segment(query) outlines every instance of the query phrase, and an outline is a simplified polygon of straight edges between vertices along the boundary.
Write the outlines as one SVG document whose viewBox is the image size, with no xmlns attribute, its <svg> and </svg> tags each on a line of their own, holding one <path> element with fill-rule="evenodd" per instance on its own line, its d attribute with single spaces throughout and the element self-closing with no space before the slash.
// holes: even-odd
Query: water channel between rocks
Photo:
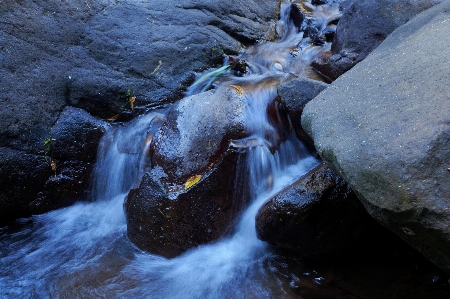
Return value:
<svg viewBox="0 0 450 299">
<path fill-rule="evenodd" d="M 91 202 L 81 202 L 71 207 L 21 220 L 0 232 L 0 259 L 2 272 L 0 276 L 0 298 L 290 298 L 298 295 L 296 289 L 304 283 L 305 288 L 317 290 L 326 278 L 327 271 L 319 272 L 310 267 L 303 267 L 297 272 L 291 271 L 298 262 L 287 263 L 283 257 L 271 251 L 266 244 L 257 238 L 255 228 L 255 216 L 262 204 L 283 188 L 296 180 L 320 162 L 308 154 L 293 132 L 287 134 L 275 149 L 270 147 L 275 142 L 267 138 L 267 105 L 276 95 L 276 86 L 292 74 L 299 76 L 313 76 L 307 66 L 313 56 L 330 48 L 329 42 L 304 35 L 300 24 L 292 19 L 291 2 L 286 1 L 281 8 L 281 17 L 277 29 L 280 37 L 278 41 L 264 43 L 244 50 L 239 59 L 245 59 L 249 73 L 242 78 L 235 77 L 227 65 L 204 76 L 189 90 L 192 95 L 209 88 L 212 83 L 236 86 L 249 100 L 247 110 L 247 131 L 251 133 L 248 139 L 230 142 L 230 146 L 243 149 L 237 175 L 243 177 L 252 197 L 251 203 L 241 215 L 232 235 L 193 249 L 171 260 L 140 251 L 128 239 L 123 203 L 128 191 L 136 186 L 146 169 L 146 155 L 152 135 L 159 129 L 167 113 L 164 109 L 143 115 L 125 125 L 110 127 L 100 143 Z M 307 2 L 308 18 L 320 32 L 339 18 L 339 1 L 330 1 L 330 5 L 314 6 Z M 309 298 L 332 298 L 341 292 L 324 287 L 325 291 L 318 291 Z M 276 85 L 259 87 L 253 83 L 249 89 L 239 89 L 247 82 L 267 82 L 268 77 L 276 78 Z"/>
</svg>

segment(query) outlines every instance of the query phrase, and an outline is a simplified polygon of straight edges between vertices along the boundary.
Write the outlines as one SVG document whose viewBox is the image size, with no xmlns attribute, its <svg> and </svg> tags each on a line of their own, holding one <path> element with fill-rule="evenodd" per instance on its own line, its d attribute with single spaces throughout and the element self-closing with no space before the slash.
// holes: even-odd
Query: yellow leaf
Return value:
<svg viewBox="0 0 450 299">
<path fill-rule="evenodd" d="M 130 97 L 129 100 L 131 108 L 132 109 L 134 109 L 134 104 L 136 97 L 134 96 L 132 97 Z"/>
<path fill-rule="evenodd" d="M 243 92 L 243 88 L 241 86 L 233 85 L 228 85 L 233 88 L 237 91 L 237 92 L 239 96 L 242 96 Z"/>
<path fill-rule="evenodd" d="M 185 190 L 189 189 L 190 188 L 194 185 L 199 182 L 202 177 L 201 175 L 196 175 L 191 177 L 186 181 L 186 183 L 184 185 Z"/>
<path fill-rule="evenodd" d="M 108 122 L 112 122 L 120 116 L 120 113 L 117 114 L 107 119 Z"/>
</svg>

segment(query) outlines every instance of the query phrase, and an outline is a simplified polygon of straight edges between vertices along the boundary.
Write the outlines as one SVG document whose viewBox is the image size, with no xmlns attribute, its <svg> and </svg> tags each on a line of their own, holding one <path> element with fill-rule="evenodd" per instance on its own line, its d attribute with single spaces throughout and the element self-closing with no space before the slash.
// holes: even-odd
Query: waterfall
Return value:
<svg viewBox="0 0 450 299">
<path fill-rule="evenodd" d="M 271 253 L 267 251 L 266 244 L 257 238 L 254 225 L 256 213 L 261 205 L 276 192 L 293 181 L 315 165 L 316 160 L 302 155 L 301 145 L 293 134 L 273 153 L 264 145 L 247 148 L 242 167 L 254 197 L 253 202 L 242 215 L 233 236 L 195 248 L 174 259 L 167 259 L 139 251 L 127 240 L 125 219 L 122 206 L 126 192 L 139 177 L 140 172 L 135 170 L 136 165 L 144 167 L 146 143 L 161 121 L 162 113 L 153 113 L 142 117 L 127 126 L 111 128 L 101 142 L 95 181 L 97 185 L 94 190 L 98 200 L 90 203 L 79 203 L 71 207 L 36 216 L 19 224 L 20 230 L 16 233 L 13 228 L 0 236 L 2 273 L 0 277 L 0 298 L 44 298 L 49 297 L 64 298 L 104 296 L 110 298 L 196 298 L 283 297 L 286 293 L 272 280 L 273 285 L 267 285 L 271 275 L 263 265 Z M 257 125 L 263 115 L 259 113 L 259 117 L 253 114 Z"/>
<path fill-rule="evenodd" d="M 171 259 L 166 259 L 158 257 L 151 257 L 147 254 L 138 254 L 135 260 L 124 269 L 123 275 L 115 281 L 130 279 L 141 282 L 137 287 L 122 292 L 120 296 L 129 297 L 162 298 L 229 298 L 250 297 L 259 298 L 276 296 L 281 297 L 282 293 L 275 293 L 260 280 L 267 275 L 262 263 L 272 254 L 267 249 L 267 244 L 257 238 L 255 226 L 255 217 L 260 207 L 268 199 L 312 168 L 318 163 L 316 159 L 307 155 L 305 150 L 292 131 L 280 145 L 273 154 L 268 144 L 272 143 L 265 139 L 268 131 L 274 131 L 278 129 L 269 124 L 267 113 L 267 107 L 269 103 L 276 95 L 276 89 L 272 86 L 268 88 L 258 87 L 243 94 L 250 98 L 246 110 L 248 122 L 246 130 L 252 134 L 249 138 L 265 140 L 241 149 L 243 158 L 239 159 L 240 163 L 239 184 L 246 184 L 252 197 L 250 206 L 243 212 L 232 236 L 193 249 L 178 257 Z"/>
<path fill-rule="evenodd" d="M 223 298 L 290 298 L 283 282 L 266 263 L 273 255 L 264 243 L 257 238 L 255 228 L 255 214 L 266 200 L 304 174 L 318 162 L 307 155 L 292 131 L 286 132 L 270 123 L 266 111 L 268 103 L 276 97 L 276 86 L 264 87 L 254 85 L 244 91 L 244 95 L 251 98 L 247 109 L 248 129 L 250 136 L 245 140 L 234 140 L 229 144 L 242 151 L 238 176 L 244 178 L 251 195 L 252 202 L 239 218 L 233 235 L 193 249 L 176 258 L 167 259 L 140 251 L 126 237 L 126 223 L 122 205 L 127 192 L 137 184 L 148 166 L 147 151 L 153 135 L 161 124 L 167 111 L 157 111 L 140 117 L 128 124 L 110 127 L 101 142 L 94 177 L 92 196 L 93 202 L 80 202 L 73 206 L 19 221 L 15 226 L 8 227 L 0 231 L 0 298 Z M 224 66 L 211 73 L 201 75 L 200 82 L 192 87 L 190 93 L 194 94 L 208 89 L 220 76 L 222 84 L 255 80 L 272 75 L 283 78 L 287 72 L 299 76 L 306 75 L 305 67 L 315 54 L 327 49 L 330 45 L 317 46 L 295 28 L 289 18 L 291 1 L 284 1 L 281 7 L 281 18 L 278 24 L 279 41 L 264 43 L 245 49 L 239 58 L 246 61 L 248 73 L 243 79 L 235 78 L 227 62 Z M 338 11 L 335 5 L 330 5 L 330 12 Z"/>
</svg>

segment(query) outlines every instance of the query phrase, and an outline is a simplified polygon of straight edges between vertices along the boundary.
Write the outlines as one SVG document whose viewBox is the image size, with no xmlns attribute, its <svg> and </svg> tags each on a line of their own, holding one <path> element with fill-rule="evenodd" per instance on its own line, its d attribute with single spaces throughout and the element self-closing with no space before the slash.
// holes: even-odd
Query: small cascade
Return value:
<svg viewBox="0 0 450 299">
<path fill-rule="evenodd" d="M 127 256 L 118 256 L 117 246 L 131 246 L 126 239 L 126 223 L 123 208 L 123 202 L 126 195 L 135 182 L 139 180 L 145 166 L 149 140 L 162 123 L 165 111 L 151 113 L 138 118 L 126 126 L 110 127 L 99 145 L 99 153 L 92 193 L 94 201 L 90 203 L 82 202 L 70 207 L 35 216 L 19 225 L 20 231 L 15 233 L 12 227 L 11 232 L 0 235 L 0 262 L 2 270 L 0 277 L 0 298 L 44 298 L 53 297 L 60 298 L 81 280 L 85 279 L 85 273 L 91 273 L 96 277 L 106 265 L 102 260 L 112 258 L 114 264 Z M 70 298 L 78 297 L 80 293 L 73 293 Z M 128 252 L 132 255 L 133 249 L 129 248 Z M 94 296 L 93 292 L 87 296 Z"/>
<path fill-rule="evenodd" d="M 93 187 L 91 197 L 96 200 L 107 200 L 113 198 L 119 194 L 127 193 L 134 185 L 139 183 L 144 171 L 149 146 L 153 136 L 164 120 L 166 111 L 165 110 L 158 112 L 153 112 L 139 117 L 125 126 L 112 127 L 106 132 L 99 145 L 99 154 L 93 176 Z"/>
<path fill-rule="evenodd" d="M 92 197 L 93 202 L 77 204 L 71 207 L 33 217 L 18 224 L 19 230 L 10 228 L 0 233 L 0 298 L 54 298 L 278 298 L 289 298 L 281 283 L 264 264 L 272 254 L 257 237 L 255 229 L 255 217 L 262 203 L 304 174 L 319 162 L 306 154 L 303 146 L 297 139 L 287 118 L 281 114 L 276 92 L 277 85 L 293 76 L 312 76 L 307 66 L 314 56 L 329 49 L 330 43 L 311 33 L 305 33 L 309 27 L 322 32 L 339 12 L 337 0 L 326 5 L 312 6 L 308 2 L 284 1 L 281 6 L 281 16 L 278 26 L 279 40 L 246 48 L 239 57 L 230 57 L 223 67 L 202 75 L 189 91 L 190 96 L 220 84 L 234 86 L 248 98 L 246 109 L 249 135 L 246 139 L 232 140 L 229 145 L 243 152 L 238 176 L 250 191 L 251 202 L 238 221 L 233 235 L 191 250 L 176 258 L 168 259 L 141 252 L 126 238 L 126 225 L 122 205 L 127 192 L 139 183 L 149 163 L 147 155 L 153 135 L 161 125 L 167 111 L 152 112 L 122 126 L 111 127 L 105 135 L 99 147 L 99 156 L 94 174 Z"/>
</svg>

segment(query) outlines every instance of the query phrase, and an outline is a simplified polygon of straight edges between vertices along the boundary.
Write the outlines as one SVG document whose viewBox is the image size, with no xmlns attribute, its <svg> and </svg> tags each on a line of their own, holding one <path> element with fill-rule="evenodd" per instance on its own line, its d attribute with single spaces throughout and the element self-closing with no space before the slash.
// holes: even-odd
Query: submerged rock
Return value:
<svg viewBox="0 0 450 299">
<path fill-rule="evenodd" d="M 279 249 L 287 249 L 293 251 L 300 256 L 325 258 L 340 254 L 357 238 L 369 217 L 350 187 L 329 168 L 323 162 L 295 183 L 283 190 L 261 207 L 256 218 L 256 226 L 258 237 Z"/>
<path fill-rule="evenodd" d="M 302 116 L 302 124 L 306 132 L 313 138 L 319 154 L 349 183 L 371 215 L 444 270 L 450 272 L 450 103 L 448 88 L 449 76 L 447 58 L 450 53 L 446 40 L 450 32 L 450 28 L 447 24 L 450 1 L 444 2 L 422 13 L 395 31 L 367 58 L 331 85 L 306 106 Z"/>
<path fill-rule="evenodd" d="M 374 49 L 395 29 L 405 23 L 419 13 L 443 1 L 441 0 L 422 0 L 418 1 L 398 0 L 381 0 L 377 1 L 369 0 L 352 0 L 343 2 L 344 12 L 337 26 L 337 30 L 335 36 L 330 52 L 321 54 L 311 63 L 312 67 L 331 82 L 350 69 L 355 65 L 361 61 Z"/>
</svg>

